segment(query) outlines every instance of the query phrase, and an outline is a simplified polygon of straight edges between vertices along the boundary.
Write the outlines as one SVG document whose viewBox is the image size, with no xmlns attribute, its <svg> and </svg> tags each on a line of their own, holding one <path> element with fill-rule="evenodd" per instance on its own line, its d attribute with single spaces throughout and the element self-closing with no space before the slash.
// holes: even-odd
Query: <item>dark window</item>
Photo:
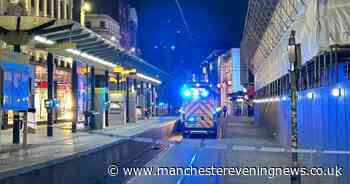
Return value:
<svg viewBox="0 0 350 184">
<path fill-rule="evenodd" d="M 44 5 L 43 7 L 44 3 L 44 0 L 40 0 L 39 3 L 39 11 L 42 11 L 43 13 L 44 9 Z"/>
<path fill-rule="evenodd" d="M 100 28 L 106 28 L 106 24 L 105 21 L 100 21 Z"/>
<path fill-rule="evenodd" d="M 89 21 L 85 23 L 85 25 L 86 27 L 91 28 L 91 21 L 90 23 Z"/>
<path fill-rule="evenodd" d="M 65 6 L 63 1 L 61 1 L 60 4 L 60 18 L 63 19 L 65 18 L 64 10 Z"/>
<path fill-rule="evenodd" d="M 68 15 L 70 15 L 69 11 L 70 13 L 69 4 L 67 4 L 66 7 L 66 17 L 67 19 L 71 19 L 72 18 Z"/>
<path fill-rule="evenodd" d="M 47 0 L 47 14 L 50 15 L 51 15 L 52 11 L 51 13 L 51 0 Z"/>
<path fill-rule="evenodd" d="M 54 0 L 54 15 L 56 18 L 60 18 L 58 16 L 59 9 L 58 11 L 58 0 Z"/>
<path fill-rule="evenodd" d="M 35 0 L 31 0 L 31 6 L 34 7 L 35 7 Z"/>
</svg>

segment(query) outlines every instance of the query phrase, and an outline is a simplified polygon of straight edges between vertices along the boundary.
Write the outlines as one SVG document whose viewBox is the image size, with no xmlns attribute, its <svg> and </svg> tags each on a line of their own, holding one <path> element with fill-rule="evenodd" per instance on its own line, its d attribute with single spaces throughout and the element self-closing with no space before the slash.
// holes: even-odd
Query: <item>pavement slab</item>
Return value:
<svg viewBox="0 0 350 184">
<path fill-rule="evenodd" d="M 45 127 L 38 130 L 35 134 L 32 135 L 27 139 L 32 143 L 24 147 L 20 145 L 12 145 L 8 142 L 0 146 L 0 180 L 6 177 L 18 175 L 34 169 L 38 169 L 64 161 L 78 157 L 85 154 L 89 154 L 91 151 L 102 150 L 105 146 L 109 146 L 116 144 L 124 140 L 123 139 L 111 136 L 107 136 L 98 133 L 112 133 L 115 135 L 130 136 L 134 136 L 145 131 L 164 126 L 170 123 L 174 123 L 177 118 L 171 117 L 161 117 L 150 120 L 142 121 L 128 125 L 127 127 L 110 127 L 101 130 L 87 131 L 79 131 L 73 134 L 70 129 L 55 127 L 55 137 L 46 137 Z M 2 135 L 10 134 L 10 132 L 6 132 Z"/>
</svg>

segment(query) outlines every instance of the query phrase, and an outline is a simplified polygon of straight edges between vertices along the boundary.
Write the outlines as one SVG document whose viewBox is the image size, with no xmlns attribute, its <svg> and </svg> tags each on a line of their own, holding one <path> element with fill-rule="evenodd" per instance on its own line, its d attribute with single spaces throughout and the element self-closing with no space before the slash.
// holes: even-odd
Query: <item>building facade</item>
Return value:
<svg viewBox="0 0 350 184">
<path fill-rule="evenodd" d="M 121 47 L 120 41 L 121 39 L 120 26 L 118 22 L 108 15 L 102 14 L 87 14 L 85 22 L 85 26 L 91 29 L 102 36 L 106 39 L 111 41 L 117 45 L 119 47 Z"/>
<path fill-rule="evenodd" d="M 21 0 L 18 4 L 14 4 L 9 1 L 2 0 L 0 6 L 0 15 L 6 16 L 9 15 L 16 15 L 52 18 L 59 20 L 73 20 L 73 0 Z M 32 104 L 35 109 L 37 109 L 36 114 L 36 120 L 39 122 L 47 122 L 47 113 L 45 105 L 45 100 L 48 99 L 47 92 L 47 72 L 46 61 L 48 53 L 47 51 L 39 49 L 34 49 L 23 44 L 22 49 L 23 54 L 29 56 L 29 64 L 31 65 L 33 72 L 33 84 L 34 88 L 32 92 Z M 55 97 L 61 102 L 61 106 L 57 110 L 56 120 L 68 121 L 72 121 L 73 117 L 72 112 L 72 79 L 71 68 L 72 70 L 72 60 L 71 58 L 55 55 L 54 63 L 57 68 L 54 74 L 55 76 Z M 4 128 L 13 126 L 13 111 L 10 110 L 3 113 L 3 120 L 2 127 Z M 11 48 L 11 45 L 4 44 L 4 50 Z M 21 8 L 21 12 L 17 10 Z"/>
<path fill-rule="evenodd" d="M 295 57 L 298 64 L 297 79 L 297 131 L 298 147 L 302 149 L 339 150 L 348 150 L 350 146 L 345 140 L 350 136 L 350 131 L 346 127 L 349 121 L 350 111 L 342 110 L 349 103 L 350 64 L 348 59 L 350 38 L 348 32 L 349 23 L 346 17 L 350 17 L 350 7 L 347 0 L 316 1 L 312 0 L 302 1 L 294 1 L 282 0 L 278 1 L 268 0 L 250 0 L 246 23 L 244 36 L 241 46 L 243 59 L 254 73 L 257 98 L 255 105 L 255 117 L 257 122 L 270 125 L 279 141 L 286 146 L 291 146 L 291 103 L 290 99 L 291 87 L 290 78 L 291 62 Z M 312 165 L 316 163 L 322 163 L 322 165 L 341 165 L 349 169 L 348 165 L 343 165 L 349 161 L 347 158 L 333 159 L 329 156 L 323 155 L 312 161 L 300 159 L 307 165 Z M 336 183 L 349 183 L 350 179 L 345 177 Z M 297 47 L 297 56 L 290 46 Z"/>
<path fill-rule="evenodd" d="M 118 36 L 119 32 L 118 23 L 108 16 L 101 15 L 105 22 L 98 21 L 98 28 L 94 22 L 90 30 L 84 26 L 86 4 L 80 0 L 67 1 L 57 0 L 6 1 L 2 0 L 0 4 L 0 24 L 1 28 L 0 33 L 1 44 L 0 55 L 1 103 L 0 134 L 2 129 L 13 128 L 13 140 L 15 145 L 20 142 L 20 119 L 28 109 L 34 109 L 37 124 L 47 124 L 47 136 L 54 136 L 54 123 L 66 122 L 71 123 L 73 133 L 78 128 L 102 128 L 110 125 L 110 99 L 115 100 L 123 105 L 112 105 L 126 113 L 125 122 L 136 122 L 136 105 L 146 106 L 151 117 L 156 115 L 156 99 L 157 95 L 156 88 L 162 82 L 151 76 L 159 76 L 163 75 L 160 70 L 139 58 L 120 48 Z M 97 112 L 101 115 L 91 124 L 91 112 Z M 19 22 L 21 26 L 17 30 L 13 29 Z M 113 95 L 117 93 L 118 99 L 114 99 Z M 15 91 L 19 87 L 23 88 Z M 111 37 L 116 36 L 115 40 Z M 92 31 L 94 27 L 96 32 Z"/>
<path fill-rule="evenodd" d="M 20 6 L 24 9 L 23 14 L 27 16 L 31 16 L 50 17 L 58 19 L 67 19 L 72 20 L 73 18 L 73 0 L 20 0 Z M 12 4 L 7 0 L 2 0 L 0 6 L 0 14 L 3 15 L 12 15 L 15 11 L 17 9 L 14 9 Z"/>
<path fill-rule="evenodd" d="M 137 54 L 137 41 L 138 21 L 138 17 L 137 12 L 133 4 L 133 0 L 117 0 L 119 1 L 111 0 L 106 0 L 102 1 L 98 0 L 92 0 L 93 7 L 93 14 L 106 14 L 110 16 L 119 23 L 120 27 L 120 44 L 122 48 L 134 54 Z M 105 6 L 106 3 L 110 6 Z"/>
<path fill-rule="evenodd" d="M 231 110 L 232 108 L 231 94 L 233 93 L 232 82 L 232 70 L 232 56 L 230 52 L 227 52 L 219 57 L 218 60 L 218 66 L 219 80 L 220 82 L 218 86 L 220 90 L 220 95 L 221 107 L 222 107 L 226 106 L 228 110 Z"/>
<path fill-rule="evenodd" d="M 121 41 L 122 47 L 128 50 L 135 48 L 137 48 L 137 41 L 138 21 L 138 17 L 137 12 L 135 8 L 133 5 L 131 0 L 121 0 L 117 1 L 118 7 L 117 16 L 116 20 L 120 23 L 121 27 L 121 33 L 122 39 Z"/>
</svg>

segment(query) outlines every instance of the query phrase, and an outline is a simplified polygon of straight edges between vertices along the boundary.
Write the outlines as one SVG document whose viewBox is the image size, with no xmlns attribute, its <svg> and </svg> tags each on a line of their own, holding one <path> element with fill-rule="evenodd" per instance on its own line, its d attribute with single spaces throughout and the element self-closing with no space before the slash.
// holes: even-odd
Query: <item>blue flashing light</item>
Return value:
<svg viewBox="0 0 350 184">
<path fill-rule="evenodd" d="M 194 122 L 195 120 L 195 118 L 193 117 L 191 117 L 187 120 L 190 122 Z"/>
<path fill-rule="evenodd" d="M 209 94 L 208 90 L 204 89 L 202 89 L 201 91 L 201 95 L 204 99 L 205 98 L 209 96 Z"/>
<path fill-rule="evenodd" d="M 184 90 L 183 95 L 185 97 L 191 97 L 192 94 L 190 90 L 189 89 L 185 89 L 187 90 Z"/>
<path fill-rule="evenodd" d="M 192 93 L 193 97 L 198 97 L 199 96 L 199 92 L 196 88 L 195 91 L 194 89 Z"/>
</svg>

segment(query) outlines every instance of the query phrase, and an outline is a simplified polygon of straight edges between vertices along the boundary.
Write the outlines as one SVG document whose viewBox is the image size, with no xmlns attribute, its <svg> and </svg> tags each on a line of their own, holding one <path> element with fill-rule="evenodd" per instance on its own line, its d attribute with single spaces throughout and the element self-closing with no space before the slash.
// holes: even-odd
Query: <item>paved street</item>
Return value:
<svg viewBox="0 0 350 184">
<path fill-rule="evenodd" d="M 291 158 L 290 153 L 280 153 L 252 151 L 237 151 L 226 149 L 220 149 L 220 145 L 239 145 L 243 147 L 273 147 L 277 148 L 280 147 L 271 135 L 268 129 L 254 125 L 252 120 L 246 119 L 230 118 L 226 123 L 222 140 L 216 139 L 184 139 L 178 144 L 163 152 L 156 158 L 146 165 L 149 167 L 191 167 L 210 167 L 213 165 L 217 167 L 256 167 L 260 166 L 267 167 L 291 167 Z M 131 179 L 127 182 L 132 184 L 157 183 L 185 183 L 189 184 L 194 183 L 250 183 L 272 183 L 274 184 L 289 183 L 291 179 L 287 176 L 283 177 L 275 177 L 271 179 L 266 176 L 216 176 L 180 176 L 138 176 Z M 303 183 L 322 183 L 321 180 L 314 178 L 303 178 Z M 206 147 L 202 149 L 201 144 L 206 144 Z M 207 148 L 213 145 L 213 149 Z"/>
</svg>

